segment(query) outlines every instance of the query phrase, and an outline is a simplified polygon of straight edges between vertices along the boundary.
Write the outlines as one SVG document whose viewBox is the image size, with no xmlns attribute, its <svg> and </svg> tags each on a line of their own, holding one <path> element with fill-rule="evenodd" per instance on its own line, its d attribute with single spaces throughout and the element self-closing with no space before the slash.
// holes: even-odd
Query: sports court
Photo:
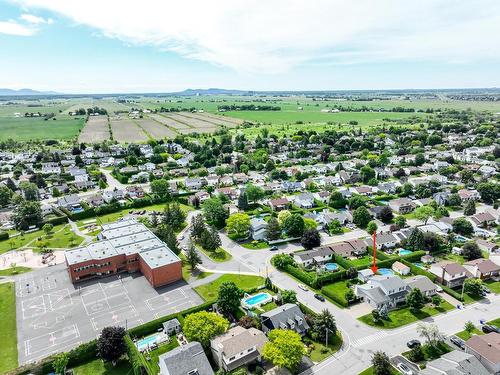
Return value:
<svg viewBox="0 0 500 375">
<path fill-rule="evenodd" d="M 40 359 L 53 353 L 69 349 L 97 337 L 102 329 L 107 326 L 121 326 L 129 328 L 171 313 L 177 312 L 202 303 L 202 299 L 185 283 L 181 282 L 155 290 L 141 274 L 120 274 L 75 285 L 71 283 L 64 264 L 31 272 L 18 278 L 16 282 L 16 299 L 19 361 L 22 364 Z"/>
</svg>

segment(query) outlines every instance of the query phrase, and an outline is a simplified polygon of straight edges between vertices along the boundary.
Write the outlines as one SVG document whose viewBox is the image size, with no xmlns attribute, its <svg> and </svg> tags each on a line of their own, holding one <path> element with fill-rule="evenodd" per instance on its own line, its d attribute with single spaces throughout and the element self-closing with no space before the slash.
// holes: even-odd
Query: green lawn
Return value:
<svg viewBox="0 0 500 375">
<path fill-rule="evenodd" d="M 220 263 L 228 261 L 232 258 L 231 254 L 230 254 L 222 248 L 220 247 L 213 252 L 203 249 L 200 245 L 196 247 L 200 250 L 212 260 Z"/>
<path fill-rule="evenodd" d="M 358 318 L 362 322 L 368 325 L 383 328 L 391 329 L 403 326 L 429 317 L 437 314 L 446 312 L 455 309 L 449 302 L 443 301 L 440 306 L 436 308 L 432 305 L 428 305 L 416 312 L 411 311 L 410 307 L 405 307 L 401 309 L 390 311 L 388 315 L 388 320 L 382 320 L 382 322 L 378 324 L 373 323 L 372 314 L 368 314 Z"/>
<path fill-rule="evenodd" d="M 255 250 L 265 249 L 269 248 L 269 246 L 266 242 L 262 241 L 251 241 L 253 242 L 242 243 L 241 246 L 248 249 Z"/>
<path fill-rule="evenodd" d="M 243 275 L 225 274 L 217 279 L 209 283 L 201 285 L 195 288 L 195 290 L 205 301 L 212 300 L 217 298 L 219 288 L 222 283 L 230 281 L 234 282 L 238 287 L 244 290 L 248 290 L 256 288 L 263 285 L 265 281 L 263 277 L 257 276 L 247 275 Z"/>
<path fill-rule="evenodd" d="M 212 274 L 211 272 L 200 272 L 196 271 L 194 274 L 191 272 L 191 268 L 186 259 L 185 255 L 181 253 L 179 255 L 182 261 L 182 274 L 183 278 L 186 282 L 193 276 L 197 278 L 195 279 L 202 279 Z"/>
<path fill-rule="evenodd" d="M 372 262 L 373 257 L 369 255 L 362 256 L 364 257 L 353 259 L 349 259 L 348 262 L 350 262 L 354 267 L 363 266 L 367 264 L 371 264 Z"/>
<path fill-rule="evenodd" d="M 322 288 L 322 292 L 324 291 L 327 292 L 327 293 L 322 293 L 327 297 L 329 296 L 326 294 L 328 293 L 334 295 L 335 296 L 339 299 L 345 301 L 347 304 L 347 300 L 345 298 L 345 294 L 349 289 L 347 280 L 341 280 L 325 286 Z"/>
<path fill-rule="evenodd" d="M 16 323 L 16 308 L 15 287 L 15 283 L 5 283 L 0 285 L 0 337 L 3 337 L 0 352 L 0 374 L 16 368 L 18 365 L 17 338 Z"/>
<path fill-rule="evenodd" d="M 114 367 L 111 362 L 103 362 L 100 358 L 82 365 L 74 368 L 73 367 L 74 375 L 123 375 L 134 374 L 130 363 L 124 359 L 120 360 Z"/>
<path fill-rule="evenodd" d="M 486 285 L 491 291 L 491 292 L 496 294 L 500 294 L 500 281 L 494 282 L 496 281 L 488 280 L 484 282 Z"/>
<path fill-rule="evenodd" d="M 500 327 L 500 318 L 497 318 L 497 319 L 487 322 L 488 324 L 493 325 L 499 327 Z"/>
<path fill-rule="evenodd" d="M 179 346 L 179 345 L 175 336 L 171 338 L 169 342 L 152 351 L 147 354 L 143 354 L 146 358 L 146 360 L 150 363 L 150 367 L 155 371 L 155 375 L 160 373 L 160 369 L 158 364 L 159 358 L 159 356 L 165 353 L 170 351 Z"/>
<path fill-rule="evenodd" d="M 375 373 L 373 367 L 369 367 L 357 375 L 375 375 Z M 399 371 L 397 371 L 393 366 L 391 369 L 391 375 L 400 375 Z"/>
<path fill-rule="evenodd" d="M 28 267 L 16 266 L 15 267 L 6 269 L 0 270 L 0 276 L 11 276 L 20 274 L 28 272 L 32 270 L 32 269 Z"/>
<path fill-rule="evenodd" d="M 279 306 L 274 302 L 270 302 L 266 304 L 259 307 L 266 312 L 267 312 Z"/>
<path fill-rule="evenodd" d="M 474 328 L 474 330 L 470 333 L 467 331 L 462 331 L 455 334 L 457 336 L 465 341 L 466 341 L 472 337 L 474 335 L 483 335 L 484 333 L 480 330 L 476 328 Z"/>
<path fill-rule="evenodd" d="M 335 339 L 333 343 L 329 343 L 327 347 L 325 344 L 316 341 L 311 344 L 310 349 L 311 349 L 308 355 L 313 362 L 317 363 L 322 361 L 333 354 L 339 350 L 342 345 L 342 337 L 338 330 Z"/>
<path fill-rule="evenodd" d="M 78 116 L 74 118 L 67 116 L 57 116 L 57 120 L 50 119 L 46 121 L 41 118 L 10 118 L 0 117 L 0 141 L 11 139 L 19 141 L 26 141 L 40 139 L 71 139 L 77 137 L 79 130 L 84 126 L 84 117 Z"/>
</svg>

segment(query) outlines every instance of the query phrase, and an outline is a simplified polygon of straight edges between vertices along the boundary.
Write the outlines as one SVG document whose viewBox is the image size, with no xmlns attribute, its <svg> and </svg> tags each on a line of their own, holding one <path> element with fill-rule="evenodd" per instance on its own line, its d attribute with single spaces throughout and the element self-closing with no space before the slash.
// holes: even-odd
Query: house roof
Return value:
<svg viewBox="0 0 500 375">
<path fill-rule="evenodd" d="M 414 289 L 418 288 L 421 292 L 425 292 L 430 291 L 437 289 L 436 285 L 426 276 L 420 275 L 404 279 L 403 282 L 407 285 L 412 289 Z"/>
<path fill-rule="evenodd" d="M 482 357 L 487 359 L 490 362 L 496 364 L 500 364 L 500 333 L 492 332 L 485 335 L 473 335 L 470 339 L 466 341 L 466 346 L 470 348 L 477 353 Z"/>
<path fill-rule="evenodd" d="M 445 374 L 450 375 L 488 375 L 489 371 L 480 363 L 474 355 L 460 351 L 454 349 L 454 351 L 444 354 L 441 358 L 428 362 L 426 368 L 419 372 L 422 375 L 441 375 Z"/>
<path fill-rule="evenodd" d="M 470 266 L 476 266 L 479 271 L 483 274 L 485 274 L 493 272 L 500 271 L 500 266 L 496 264 L 492 261 L 488 259 L 478 258 L 480 259 L 473 260 L 466 263 L 463 265 Z"/>
<path fill-rule="evenodd" d="M 268 340 L 263 332 L 255 328 L 251 328 L 247 329 L 240 326 L 236 326 L 223 334 L 212 339 L 212 346 L 221 348 L 225 356 L 229 358 L 246 351 L 255 346 L 260 353 L 262 347 Z"/>
<path fill-rule="evenodd" d="M 346 257 L 346 256 L 350 256 L 353 250 L 352 246 L 350 244 L 343 242 L 338 242 L 340 243 L 336 243 L 328 245 L 328 246 L 335 254 Z"/>
<path fill-rule="evenodd" d="M 355 251 L 366 250 L 366 244 L 363 240 L 359 239 L 352 239 L 345 241 L 352 246 Z"/>
<path fill-rule="evenodd" d="M 445 270 L 446 274 L 447 273 L 451 275 L 454 275 L 467 272 L 465 268 L 461 265 L 457 263 L 451 262 L 440 266 Z"/>
<path fill-rule="evenodd" d="M 200 343 L 194 341 L 184 345 L 183 345 L 163 354 L 159 358 L 159 362 L 163 364 L 168 370 L 168 375 L 185 375 L 196 369 L 199 375 L 213 375 L 214 373 Z"/>
<path fill-rule="evenodd" d="M 326 256 L 333 255 L 333 251 L 328 246 L 324 246 L 324 247 L 317 248 L 312 250 L 303 251 L 295 253 L 296 254 L 293 255 L 298 257 L 303 261 L 309 260 L 315 258 L 313 257 L 322 256 Z"/>
<path fill-rule="evenodd" d="M 393 263 L 392 268 L 395 269 L 395 268 L 401 270 L 401 271 L 409 269 L 409 267 L 402 263 L 398 261 L 397 261 Z"/>
<path fill-rule="evenodd" d="M 280 322 L 285 322 L 289 320 L 295 320 L 296 317 L 300 317 L 302 320 L 302 324 L 301 329 L 306 330 L 310 327 L 309 326 L 305 319 L 304 315 L 298 306 L 294 304 L 288 303 L 273 309 L 260 315 L 262 324 L 271 329 L 280 328 Z"/>
</svg>

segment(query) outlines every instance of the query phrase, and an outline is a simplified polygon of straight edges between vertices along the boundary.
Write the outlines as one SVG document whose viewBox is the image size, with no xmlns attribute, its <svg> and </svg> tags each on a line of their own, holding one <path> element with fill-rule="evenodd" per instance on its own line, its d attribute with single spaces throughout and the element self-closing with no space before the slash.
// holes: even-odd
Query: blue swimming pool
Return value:
<svg viewBox="0 0 500 375">
<path fill-rule="evenodd" d="M 399 251 L 399 255 L 402 256 L 412 254 L 413 252 L 409 250 L 405 249 L 400 249 Z"/>
<path fill-rule="evenodd" d="M 246 306 L 251 308 L 254 307 L 270 302 L 272 300 L 272 296 L 268 293 L 262 292 L 264 293 L 259 293 L 255 295 L 245 298 L 242 300 L 242 304 Z"/>
<path fill-rule="evenodd" d="M 325 269 L 329 271 L 337 271 L 339 267 L 337 263 L 326 263 L 325 265 Z"/>
<path fill-rule="evenodd" d="M 139 340 L 136 343 L 136 345 L 139 351 L 143 351 L 155 344 L 157 343 L 158 339 L 159 333 L 157 333 Z"/>
<path fill-rule="evenodd" d="M 415 266 L 416 266 L 422 269 L 425 269 L 424 264 L 420 262 L 416 262 L 415 264 L 414 262 Z"/>
<path fill-rule="evenodd" d="M 378 273 L 381 275 L 385 276 L 394 275 L 394 273 L 391 269 L 385 268 L 380 268 L 379 270 L 378 268 Z"/>
</svg>

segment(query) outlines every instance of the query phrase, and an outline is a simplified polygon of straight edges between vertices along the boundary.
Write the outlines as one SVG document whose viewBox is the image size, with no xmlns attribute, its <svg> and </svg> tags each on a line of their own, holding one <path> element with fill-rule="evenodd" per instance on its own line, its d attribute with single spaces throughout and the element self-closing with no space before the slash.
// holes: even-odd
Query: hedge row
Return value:
<svg viewBox="0 0 500 375">
<path fill-rule="evenodd" d="M 153 375 L 148 364 L 138 350 L 136 346 L 128 334 L 124 338 L 127 356 L 132 367 L 133 373 L 135 375 L 141 375 L 145 372 L 149 374 Z"/>
<path fill-rule="evenodd" d="M 326 288 L 322 288 L 321 291 L 326 297 L 332 300 L 336 303 L 345 308 L 346 308 L 349 306 L 348 302 L 344 298 L 340 298 L 340 297 L 332 293 L 327 289 Z"/>
<path fill-rule="evenodd" d="M 316 288 L 317 284 L 317 278 L 316 276 L 312 276 L 308 273 L 299 268 L 292 265 L 287 265 L 284 269 L 284 271 L 301 281 L 305 284 L 310 286 L 314 288 Z"/>
<path fill-rule="evenodd" d="M 348 269 L 353 266 L 352 263 L 341 256 L 337 254 L 334 255 L 335 262 L 341 266 L 345 269 Z"/>
<path fill-rule="evenodd" d="M 68 221 L 68 217 L 66 216 L 58 216 L 46 220 L 45 219 L 42 225 L 46 223 L 49 223 L 55 226 L 61 224 L 66 224 Z"/>
<path fill-rule="evenodd" d="M 0 241 L 6 240 L 9 239 L 9 233 L 7 232 L 2 232 L 4 231 L 0 232 Z"/>
<path fill-rule="evenodd" d="M 400 261 L 407 266 L 410 267 L 411 272 L 414 274 L 419 275 L 426 276 L 433 282 L 435 282 L 437 278 L 437 276 L 421 268 L 416 266 L 408 261 L 404 259 Z"/>
<path fill-rule="evenodd" d="M 317 278 L 317 284 L 316 282 L 317 287 L 320 287 L 333 282 L 341 280 L 346 279 L 346 273 L 345 269 L 340 271 L 332 272 L 323 274 Z"/>
<path fill-rule="evenodd" d="M 420 251 L 415 251 L 410 254 L 404 255 L 399 258 L 402 260 L 406 260 L 410 262 L 418 261 L 420 260 L 422 256 L 426 255 L 426 251 L 422 250 L 418 250 Z"/>
<path fill-rule="evenodd" d="M 449 295 L 458 300 L 462 302 L 464 301 L 461 294 L 448 287 L 441 284 L 439 284 L 443 290 L 445 292 Z"/>
</svg>

